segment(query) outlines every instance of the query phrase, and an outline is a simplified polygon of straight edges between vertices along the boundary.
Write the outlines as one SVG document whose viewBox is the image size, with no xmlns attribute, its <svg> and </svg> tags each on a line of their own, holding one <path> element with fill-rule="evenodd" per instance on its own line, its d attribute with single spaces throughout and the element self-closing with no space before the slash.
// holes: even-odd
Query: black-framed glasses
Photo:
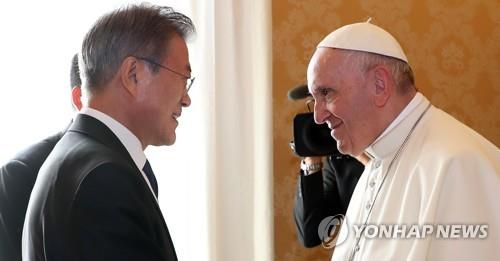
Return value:
<svg viewBox="0 0 500 261">
<path fill-rule="evenodd" d="M 195 77 L 190 77 L 176 71 L 170 68 L 155 62 L 150 59 L 143 57 L 138 57 L 134 56 L 135 58 L 146 61 L 146 62 L 150 63 L 159 67 L 167 70 L 184 78 L 187 80 L 187 85 L 186 92 L 190 92 L 189 91 L 193 84 L 195 79 Z"/>
</svg>

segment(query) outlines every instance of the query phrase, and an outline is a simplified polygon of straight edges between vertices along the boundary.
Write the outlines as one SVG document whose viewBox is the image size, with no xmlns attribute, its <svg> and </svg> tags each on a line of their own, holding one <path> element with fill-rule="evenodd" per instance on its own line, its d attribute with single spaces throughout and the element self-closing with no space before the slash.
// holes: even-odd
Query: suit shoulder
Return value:
<svg viewBox="0 0 500 261">
<path fill-rule="evenodd" d="M 27 188 L 31 188 L 35 181 L 40 168 L 60 138 L 59 133 L 36 143 L 24 149 L 11 159 L 4 165 L 0 167 L 0 184 L 7 190 L 12 189 L 10 190 L 20 189 L 20 186 L 26 186 Z"/>
<path fill-rule="evenodd" d="M 41 166 L 53 149 L 61 137 L 60 133 L 51 136 L 46 138 L 34 144 L 33 144 L 19 152 L 6 164 L 12 167 L 21 167 L 21 166 L 27 170 L 28 168 L 36 174 Z"/>
<path fill-rule="evenodd" d="M 107 202 L 111 204 L 118 204 L 118 202 L 125 202 L 130 205 L 142 204 L 141 202 L 146 198 L 150 197 L 150 193 L 143 179 L 138 170 L 135 170 L 125 165 L 118 164 L 114 162 L 107 162 L 95 167 L 83 178 L 75 192 L 75 203 L 78 205 L 87 204 L 91 205 L 96 204 L 101 204 Z"/>
<path fill-rule="evenodd" d="M 41 168 L 39 172 L 35 187 L 34 192 L 40 190 L 40 193 L 51 193 L 57 196 L 53 199 L 62 198 L 69 200 L 74 198 L 81 184 L 89 177 L 96 176 L 102 179 L 108 176 L 117 176 L 117 173 L 133 172 L 135 165 L 118 152 L 91 138 L 83 134 L 67 132 L 57 144 Z"/>
<path fill-rule="evenodd" d="M 111 185 L 115 188 L 124 188 L 135 185 L 140 181 L 138 173 L 139 171 L 132 168 L 128 165 L 124 165 L 117 162 L 108 161 L 102 163 L 90 170 L 86 176 L 84 181 L 85 185 L 96 188 L 103 187 L 107 188 Z"/>
<path fill-rule="evenodd" d="M 0 185 L 3 189 L 4 192 L 8 190 L 17 190 L 19 186 L 23 185 L 27 185 L 32 187 L 36 179 L 38 169 L 33 169 L 32 167 L 21 161 L 12 159 L 0 168 Z"/>
</svg>

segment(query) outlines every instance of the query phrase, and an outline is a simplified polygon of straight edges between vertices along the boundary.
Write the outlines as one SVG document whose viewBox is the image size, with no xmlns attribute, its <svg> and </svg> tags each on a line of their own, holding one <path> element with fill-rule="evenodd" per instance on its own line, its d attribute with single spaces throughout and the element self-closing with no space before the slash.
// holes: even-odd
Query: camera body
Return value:
<svg viewBox="0 0 500 261">
<path fill-rule="evenodd" d="M 310 113 L 299 113 L 294 118 L 293 132 L 294 136 L 294 153 L 301 157 L 320 156 L 327 156 L 339 153 L 336 142 L 331 135 L 331 131 L 326 123 L 319 125 L 314 122 L 314 115 L 311 111 Z"/>
</svg>

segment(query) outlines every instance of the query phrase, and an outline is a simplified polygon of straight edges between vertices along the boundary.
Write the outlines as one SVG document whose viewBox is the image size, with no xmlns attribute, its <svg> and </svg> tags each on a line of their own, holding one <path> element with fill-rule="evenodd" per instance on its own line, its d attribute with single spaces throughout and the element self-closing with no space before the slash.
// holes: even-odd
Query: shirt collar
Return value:
<svg viewBox="0 0 500 261">
<path fill-rule="evenodd" d="M 377 159 L 382 159 L 395 152 L 402 144 L 405 138 L 412 127 L 429 103 L 429 102 L 422 94 L 418 92 L 410 102 L 384 131 L 381 135 L 380 134 L 375 141 L 365 150 L 370 157 Z"/>
<path fill-rule="evenodd" d="M 117 136 L 120 141 L 124 146 L 130 155 L 138 169 L 141 171 L 146 161 L 146 157 L 142 149 L 141 143 L 137 137 L 127 128 L 119 122 L 108 115 L 102 112 L 92 108 L 86 107 L 79 112 L 92 117 L 100 121 L 104 124 Z"/>
</svg>

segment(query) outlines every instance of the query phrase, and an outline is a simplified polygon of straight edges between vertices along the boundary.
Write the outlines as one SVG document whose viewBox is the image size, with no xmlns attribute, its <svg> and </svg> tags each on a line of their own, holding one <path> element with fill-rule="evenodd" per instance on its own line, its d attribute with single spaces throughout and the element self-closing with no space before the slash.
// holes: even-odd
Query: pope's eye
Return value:
<svg viewBox="0 0 500 261">
<path fill-rule="evenodd" d="M 322 96 L 327 96 L 331 91 L 331 89 L 323 88 L 319 90 L 319 94 Z"/>
</svg>

